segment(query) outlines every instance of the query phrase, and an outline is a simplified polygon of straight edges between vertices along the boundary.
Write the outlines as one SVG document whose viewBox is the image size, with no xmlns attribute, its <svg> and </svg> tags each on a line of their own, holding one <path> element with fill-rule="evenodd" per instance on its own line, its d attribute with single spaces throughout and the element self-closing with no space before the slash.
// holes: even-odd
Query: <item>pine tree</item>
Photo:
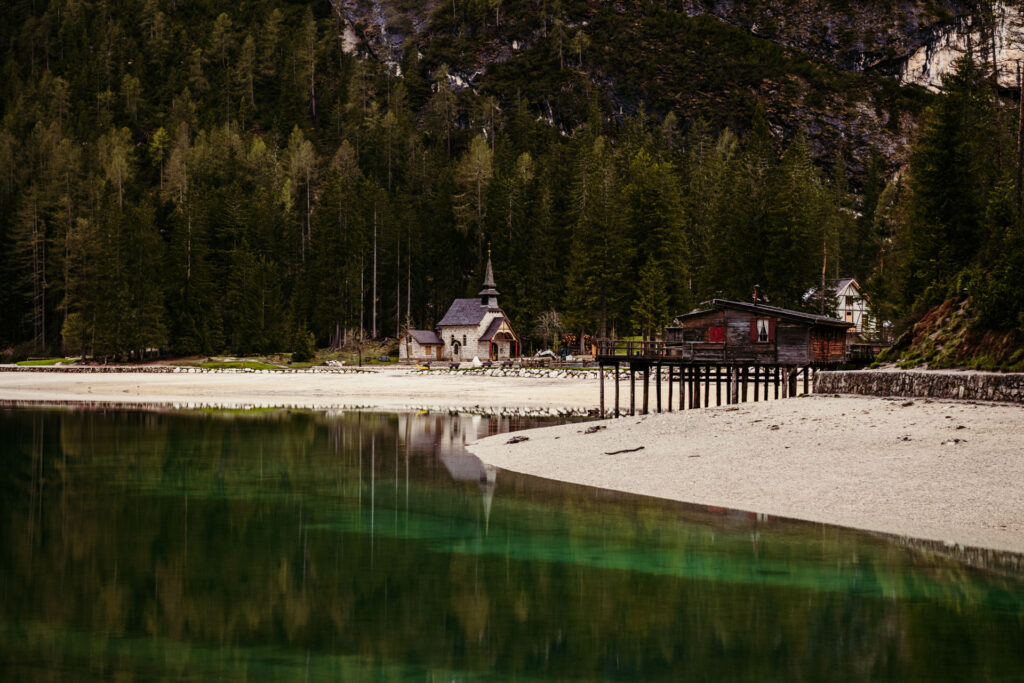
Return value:
<svg viewBox="0 0 1024 683">
<path fill-rule="evenodd" d="M 454 198 L 456 214 L 461 228 L 466 233 L 474 232 L 476 236 L 478 261 L 482 258 L 482 246 L 484 238 L 484 221 L 487 211 L 487 191 L 493 176 L 493 155 L 482 135 L 477 135 L 472 141 L 469 148 L 457 165 L 456 178 L 461 192 Z"/>
<path fill-rule="evenodd" d="M 286 157 L 286 162 L 294 192 L 300 196 L 300 202 L 303 207 L 303 218 L 300 230 L 300 249 L 301 259 L 304 263 L 312 239 L 313 185 L 316 175 L 316 156 L 312 143 L 306 139 L 301 129 L 295 125 L 289 138 L 288 147 L 285 153 Z"/>
<path fill-rule="evenodd" d="M 450 158 L 452 152 L 451 141 L 451 134 L 454 127 L 457 110 L 457 104 L 456 95 L 452 92 L 449 82 L 449 67 L 443 63 L 433 74 L 433 86 L 434 92 L 428 103 L 429 115 L 434 129 L 439 136 L 445 138 L 447 154 Z"/>
<path fill-rule="evenodd" d="M 635 299 L 632 306 L 633 321 L 637 330 L 645 341 L 655 338 L 669 321 L 668 297 L 665 285 L 666 280 L 665 274 L 651 255 L 640 270 Z"/>
<path fill-rule="evenodd" d="M 617 201 L 619 190 L 613 154 L 607 139 L 602 136 L 590 137 L 591 145 L 580 150 L 574 187 L 576 210 L 576 222 L 574 228 L 567 291 L 568 310 L 574 326 L 597 330 L 602 338 L 608 336 L 609 322 L 620 317 L 623 292 L 628 290 L 625 267 L 630 260 L 630 247 Z"/>
<path fill-rule="evenodd" d="M 988 243 L 991 236 L 985 233 L 983 221 L 988 189 L 995 184 L 990 141 L 995 138 L 993 113 L 983 74 L 969 58 L 957 61 L 956 71 L 943 81 L 944 95 L 926 114 L 911 156 L 908 186 L 910 199 L 907 216 L 907 227 L 910 249 L 906 285 L 913 292 L 921 294 L 930 284 L 948 282 Z"/>
</svg>

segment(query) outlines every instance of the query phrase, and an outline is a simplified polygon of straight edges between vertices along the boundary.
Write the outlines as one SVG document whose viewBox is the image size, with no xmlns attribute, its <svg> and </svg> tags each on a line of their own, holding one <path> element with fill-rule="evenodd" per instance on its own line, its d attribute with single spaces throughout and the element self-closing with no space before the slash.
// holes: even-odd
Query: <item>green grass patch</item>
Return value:
<svg viewBox="0 0 1024 683">
<path fill-rule="evenodd" d="M 76 358 L 56 358 L 52 359 L 26 360 L 17 362 L 16 365 L 23 366 L 51 366 L 60 363 L 72 363 L 79 359 Z"/>
<path fill-rule="evenodd" d="M 212 361 L 200 364 L 200 367 L 210 369 L 242 369 L 265 370 L 283 370 L 280 366 L 267 363 L 252 361 Z"/>
</svg>

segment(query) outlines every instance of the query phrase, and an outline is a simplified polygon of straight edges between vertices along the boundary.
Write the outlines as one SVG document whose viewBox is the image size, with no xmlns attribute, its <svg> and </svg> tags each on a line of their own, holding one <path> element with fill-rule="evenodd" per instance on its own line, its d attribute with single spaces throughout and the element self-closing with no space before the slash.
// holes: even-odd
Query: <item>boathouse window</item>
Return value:
<svg viewBox="0 0 1024 683">
<path fill-rule="evenodd" d="M 725 325 L 713 325 L 708 328 L 708 342 L 718 342 L 720 343 L 725 341 Z"/>
<path fill-rule="evenodd" d="M 772 320 L 768 319 L 756 319 L 750 321 L 750 334 L 752 342 L 766 343 L 774 340 L 774 325 Z"/>
</svg>

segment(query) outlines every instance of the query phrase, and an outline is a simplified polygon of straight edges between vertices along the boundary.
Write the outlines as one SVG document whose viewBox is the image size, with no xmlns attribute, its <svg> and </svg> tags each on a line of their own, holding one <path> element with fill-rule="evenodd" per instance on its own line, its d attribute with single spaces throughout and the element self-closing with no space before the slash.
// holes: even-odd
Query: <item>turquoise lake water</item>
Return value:
<svg viewBox="0 0 1024 683">
<path fill-rule="evenodd" d="M 0 680 L 637 681 L 1024 681 L 1024 559 L 739 512 L 686 505 L 552 482 L 484 468 L 462 448 L 480 436 L 533 426 L 537 420 L 438 414 L 138 411 L 0 407 Z"/>
</svg>

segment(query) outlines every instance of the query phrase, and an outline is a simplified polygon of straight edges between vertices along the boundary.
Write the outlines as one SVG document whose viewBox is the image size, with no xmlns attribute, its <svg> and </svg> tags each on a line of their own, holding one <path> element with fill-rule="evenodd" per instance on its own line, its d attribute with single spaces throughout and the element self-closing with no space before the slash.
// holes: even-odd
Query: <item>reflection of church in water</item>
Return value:
<svg viewBox="0 0 1024 683">
<path fill-rule="evenodd" d="M 454 481 L 476 483 L 481 491 L 485 523 L 489 521 L 490 512 L 496 486 L 496 468 L 483 463 L 475 456 L 466 451 L 466 445 L 486 436 L 510 431 L 515 425 L 511 418 L 463 414 L 398 414 L 398 429 L 410 451 L 424 453 L 430 452 L 444 467 Z"/>
</svg>

